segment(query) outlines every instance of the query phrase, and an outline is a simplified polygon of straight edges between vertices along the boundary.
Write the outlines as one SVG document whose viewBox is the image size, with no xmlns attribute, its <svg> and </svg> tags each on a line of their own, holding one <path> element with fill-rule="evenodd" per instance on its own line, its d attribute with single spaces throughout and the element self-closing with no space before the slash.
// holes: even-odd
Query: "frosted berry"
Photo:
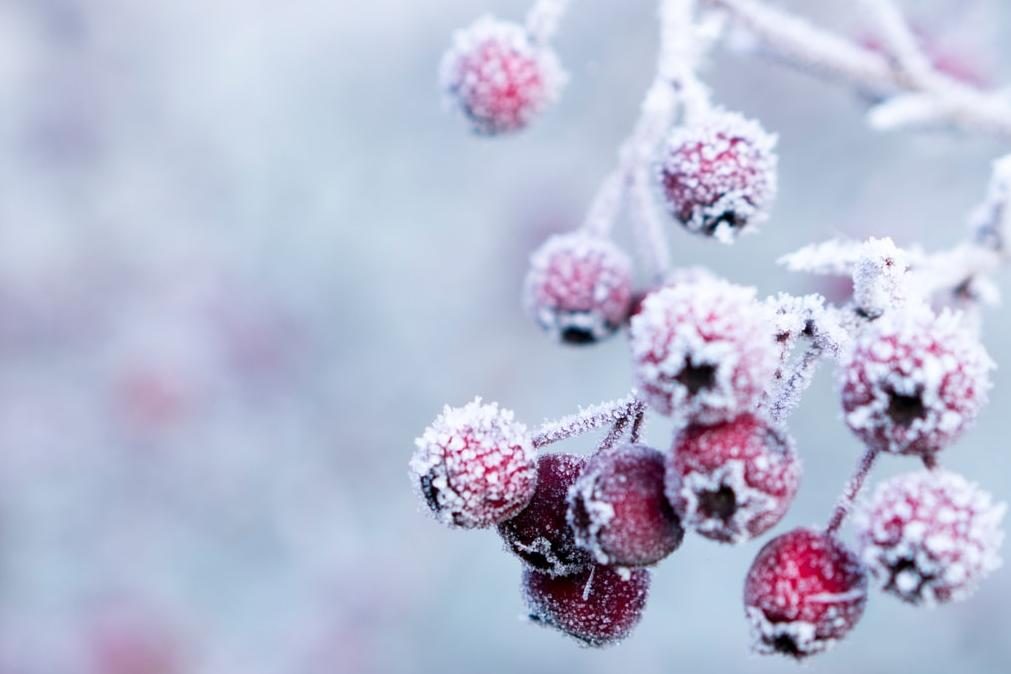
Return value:
<svg viewBox="0 0 1011 674">
<path fill-rule="evenodd" d="M 441 61 L 440 81 L 451 102 L 463 112 L 475 132 L 484 135 L 494 135 L 522 130 L 547 106 L 555 100 L 566 78 L 554 53 L 550 48 L 533 44 L 523 26 L 485 16 L 470 26 L 455 33 L 452 45 Z"/>
<path fill-rule="evenodd" d="M 636 379 L 648 403 L 661 414 L 675 414 L 699 423 L 713 423 L 732 418 L 754 407 L 776 368 L 777 350 L 770 325 L 771 317 L 767 309 L 755 300 L 754 290 L 715 280 L 704 280 L 660 289 L 647 296 L 638 315 L 631 319 L 630 342 Z"/>
<path fill-rule="evenodd" d="M 609 240 L 577 232 L 550 237 L 533 255 L 525 284 L 525 304 L 530 314 L 541 327 L 560 340 L 572 344 L 585 344 L 595 342 L 615 332 L 626 318 L 631 297 L 632 274 L 630 259 Z"/>
<path fill-rule="evenodd" d="M 894 453 L 928 455 L 937 452 L 953 441 L 975 418 L 986 400 L 992 363 L 978 339 L 960 325 L 957 314 L 943 313 L 938 318 L 925 311 L 890 312 L 870 325 L 854 342 L 842 365 L 842 400 L 846 423 L 870 447 Z"/>
<path fill-rule="evenodd" d="M 861 555 L 878 584 L 885 590 L 912 604 L 931 604 L 963 599 L 972 594 L 981 580 L 1000 565 L 999 549 L 1003 538 L 1001 527 L 1005 506 L 994 502 L 989 494 L 954 473 L 938 469 L 899 476 L 880 484 L 869 503 L 858 512 L 856 522 Z"/>
<path fill-rule="evenodd" d="M 642 569 L 617 569 L 601 566 L 591 566 L 576 575 L 553 576 L 526 568 L 523 577 L 523 591 L 531 620 L 555 628 L 576 638 L 586 645 L 599 647 L 613 644 L 625 638 L 639 621 L 646 602 L 650 581 L 649 571 Z"/>
<path fill-rule="evenodd" d="M 766 210 L 775 196 L 777 182 L 776 171 L 775 136 L 768 133 L 756 122 L 734 113 L 721 111 L 709 115 L 699 124 L 675 129 L 668 138 L 659 172 L 660 182 L 668 209 L 689 231 L 713 237 L 723 242 L 732 242 L 740 232 L 766 218 Z"/>
<path fill-rule="evenodd" d="M 796 529 L 772 540 L 762 548 L 750 569 L 745 582 L 744 599 L 746 613 L 751 624 L 755 651 L 759 653 L 778 653 L 800 659 L 825 650 L 851 630 L 862 615 L 866 601 L 866 572 L 855 555 L 833 536 L 810 529 Z"/>
<path fill-rule="evenodd" d="M 664 495 L 664 458 L 661 453 L 644 445 L 630 444 L 600 452 L 591 458 L 569 493 L 569 521 L 579 545 L 592 553 L 598 563 L 625 566 L 642 566 L 656 563 L 674 551 L 682 542 L 683 532 L 680 519 Z"/>
<path fill-rule="evenodd" d="M 537 471 L 531 438 L 524 425 L 515 421 L 513 413 L 494 404 L 482 404 L 479 398 L 461 408 L 446 408 L 416 441 L 416 450 L 410 462 L 410 475 L 422 498 L 438 519 L 447 525 L 468 528 L 489 527 L 518 514 L 530 501 L 535 491 Z"/>
<path fill-rule="evenodd" d="M 511 550 L 533 568 L 551 575 L 567 575 L 583 570 L 591 561 L 588 553 L 576 545 L 574 536 L 567 522 L 567 498 L 568 490 L 578 477 L 586 462 L 585 458 L 569 454 L 558 453 L 540 456 L 537 463 L 537 486 L 532 499 L 527 507 L 517 515 L 499 525 L 499 532 Z"/>
<path fill-rule="evenodd" d="M 744 414 L 731 421 L 709 426 L 693 424 L 681 431 L 675 439 L 673 452 L 668 460 L 667 493 L 672 504 L 681 515 L 684 525 L 704 536 L 721 542 L 738 543 L 760 535 L 778 523 L 788 508 L 797 490 L 801 471 L 799 461 L 791 441 L 787 436 L 751 414 Z"/>
</svg>

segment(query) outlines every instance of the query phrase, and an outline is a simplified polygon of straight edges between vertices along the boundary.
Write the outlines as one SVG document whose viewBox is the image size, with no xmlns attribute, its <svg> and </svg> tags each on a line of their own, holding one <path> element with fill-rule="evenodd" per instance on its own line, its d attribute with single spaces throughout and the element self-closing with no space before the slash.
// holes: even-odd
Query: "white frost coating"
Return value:
<svg viewBox="0 0 1011 674">
<path fill-rule="evenodd" d="M 491 526 L 518 513 L 530 501 L 536 486 L 536 467 L 533 443 L 525 425 L 515 421 L 513 411 L 499 408 L 496 403 L 482 404 L 480 397 L 457 409 L 446 406 L 443 411 L 415 442 L 416 450 L 409 464 L 412 482 L 437 519 L 447 525 L 468 528 Z"/>
<path fill-rule="evenodd" d="M 854 300 L 857 310 L 865 317 L 876 318 L 888 311 L 901 307 L 908 299 L 908 275 L 909 265 L 905 253 L 897 247 L 890 238 L 879 239 L 871 238 L 863 244 L 852 270 L 854 293 Z"/>
<path fill-rule="evenodd" d="M 580 480 L 570 487 L 568 501 L 570 505 L 567 515 L 567 521 L 574 534 L 577 545 L 590 553 L 593 558 L 600 564 L 610 564 L 610 557 L 601 545 L 601 534 L 614 518 L 615 514 L 613 506 L 604 499 L 596 498 L 596 482 L 592 480 Z M 580 527 L 575 521 L 572 503 L 580 503 L 581 514 L 585 515 L 585 520 Z"/>
<path fill-rule="evenodd" d="M 1011 155 L 1007 155 L 994 162 L 985 200 L 973 212 L 970 217 L 970 225 L 974 240 L 979 246 L 997 253 L 1006 260 L 1011 256 Z"/>
<path fill-rule="evenodd" d="M 454 32 L 452 45 L 441 61 L 439 73 L 440 86 L 447 93 L 447 103 L 461 111 L 469 120 L 474 131 L 479 134 L 490 135 L 521 130 L 557 98 L 567 79 L 554 52 L 548 47 L 534 44 L 524 26 L 485 15 L 468 27 Z"/>
<path fill-rule="evenodd" d="M 823 652 L 835 644 L 838 639 L 818 638 L 815 625 L 805 621 L 774 622 L 770 621 L 762 610 L 754 607 L 746 607 L 746 616 L 750 624 L 752 637 L 752 651 L 758 654 L 773 654 L 778 652 L 775 646 L 776 642 L 784 637 L 791 640 L 799 652 L 805 655 L 811 655 Z"/>
<path fill-rule="evenodd" d="M 685 526 L 705 536 L 714 537 L 731 544 L 739 544 L 752 538 L 749 527 L 780 509 L 780 500 L 758 489 L 752 488 L 745 479 L 745 461 L 731 459 L 715 470 L 707 472 L 691 471 L 680 477 L 676 493 L 679 503 L 684 505 L 682 520 Z M 705 514 L 700 507 L 699 498 L 702 494 L 719 492 L 722 488 L 728 488 L 733 491 L 735 498 L 735 509 L 732 515 L 726 519 Z"/>
<path fill-rule="evenodd" d="M 524 303 L 528 312 L 542 328 L 557 339 L 575 342 L 595 341 L 614 333 L 625 319 L 631 298 L 632 286 L 632 265 L 628 257 L 611 241 L 579 232 L 551 236 L 532 256 L 524 287 Z"/>
<path fill-rule="evenodd" d="M 596 429 L 602 426 L 615 423 L 628 418 L 644 409 L 644 404 L 637 398 L 637 392 L 633 390 L 629 395 L 623 398 L 582 408 L 579 412 L 553 421 L 547 421 L 538 428 L 533 437 L 533 446 L 539 447 Z"/>
<path fill-rule="evenodd" d="M 694 124 L 675 128 L 667 139 L 662 160 L 658 169 L 658 178 L 670 212 L 691 232 L 709 235 L 724 243 L 732 243 L 742 231 L 755 231 L 757 225 L 766 220 L 777 189 L 777 156 L 775 152 L 777 137 L 765 131 L 757 122 L 723 110 L 715 110 L 699 117 Z"/>
<path fill-rule="evenodd" d="M 965 328 L 960 315 L 946 311 L 936 317 L 925 307 L 889 313 L 868 326 L 843 359 L 840 378 L 845 419 L 850 428 L 868 444 L 882 451 L 927 454 L 938 451 L 957 437 L 974 419 L 985 402 L 990 385 L 989 374 L 993 364 L 977 337 Z"/>
<path fill-rule="evenodd" d="M 873 497 L 856 512 L 855 523 L 862 558 L 881 588 L 910 603 L 932 605 L 943 602 L 963 600 L 973 594 L 982 580 L 1001 565 L 999 550 L 1004 537 L 1001 525 L 1006 508 L 1005 504 L 994 502 L 990 494 L 952 472 L 937 469 L 898 476 L 879 485 Z"/>
<path fill-rule="evenodd" d="M 755 300 L 754 289 L 714 280 L 701 280 L 663 288 L 647 296 L 640 312 L 631 320 L 630 341 L 635 374 L 649 405 L 663 414 L 695 419 L 701 423 L 713 423 L 752 408 L 775 369 L 777 353 L 773 337 L 769 332 L 770 314 L 768 308 Z"/>
<path fill-rule="evenodd" d="M 550 41 L 556 32 L 559 24 L 566 12 L 571 0 L 537 0 L 527 13 L 525 21 L 525 25 L 532 42 L 539 44 L 545 44 Z"/>
</svg>

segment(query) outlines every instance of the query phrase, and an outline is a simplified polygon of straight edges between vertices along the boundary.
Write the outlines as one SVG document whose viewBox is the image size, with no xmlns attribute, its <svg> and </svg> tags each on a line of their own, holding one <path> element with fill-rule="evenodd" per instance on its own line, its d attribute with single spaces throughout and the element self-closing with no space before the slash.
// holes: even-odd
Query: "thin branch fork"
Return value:
<svg viewBox="0 0 1011 674">
<path fill-rule="evenodd" d="M 870 122 L 878 128 L 892 128 L 911 124 L 945 122 L 962 129 L 980 131 L 1011 139 L 1011 103 L 1001 94 L 976 89 L 937 71 L 920 51 L 910 30 L 899 12 L 889 0 L 864 0 L 883 29 L 884 37 L 892 55 L 883 55 L 857 45 L 847 39 L 815 26 L 806 20 L 757 0 L 704 0 L 712 7 L 725 10 L 747 29 L 772 53 L 788 63 L 826 77 L 848 83 L 864 91 L 890 97 L 871 112 Z"/>
</svg>

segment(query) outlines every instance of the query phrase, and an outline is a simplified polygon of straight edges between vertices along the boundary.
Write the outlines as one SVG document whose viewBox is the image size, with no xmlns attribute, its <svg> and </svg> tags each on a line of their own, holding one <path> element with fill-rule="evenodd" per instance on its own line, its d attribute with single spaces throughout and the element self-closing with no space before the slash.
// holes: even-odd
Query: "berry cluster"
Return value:
<svg viewBox="0 0 1011 674">
<path fill-rule="evenodd" d="M 754 121 L 710 105 L 706 88 L 694 77 L 692 58 L 704 40 L 686 1 L 662 2 L 661 60 L 635 132 L 620 151 L 618 168 L 604 181 L 582 228 L 549 238 L 533 255 L 524 288 L 525 307 L 540 329 L 564 344 L 590 345 L 625 329 L 637 393 L 529 431 L 510 412 L 477 400 L 461 408 L 446 408 L 418 440 L 410 477 L 425 504 L 443 524 L 462 528 L 496 527 L 507 548 L 524 563 L 522 587 L 531 619 L 595 647 L 614 643 L 629 635 L 644 610 L 653 567 L 678 549 L 687 530 L 722 544 L 742 544 L 765 534 L 783 520 L 800 485 L 801 461 L 785 422 L 824 359 L 836 360 L 843 418 L 865 450 L 825 527 L 797 528 L 775 537 L 759 551 L 744 581 L 744 605 L 756 651 L 801 659 L 826 650 L 850 631 L 866 609 L 869 582 L 913 605 L 965 599 L 998 564 L 1004 508 L 973 484 L 938 467 L 938 454 L 960 437 L 986 403 L 992 364 L 978 337 L 974 288 L 987 288 L 989 268 L 978 263 L 1005 241 L 995 220 L 1010 206 L 1011 190 L 994 188 L 978 227 L 977 243 L 934 256 L 900 249 L 890 239 L 820 244 L 783 258 L 791 269 L 848 277 L 854 292 L 837 306 L 818 295 L 757 297 L 755 290 L 730 283 L 701 268 L 669 269 L 665 232 L 673 220 L 689 231 L 728 244 L 766 218 L 777 188 L 775 138 Z M 443 63 L 444 87 L 482 135 L 519 130 L 553 98 L 562 76 L 547 43 L 565 1 L 539 0 L 523 26 L 484 19 L 460 34 Z M 925 470 L 886 482 L 858 509 L 854 549 L 839 534 L 878 455 L 919 457 Z M 609 237 L 624 199 L 631 201 L 635 236 L 652 279 L 636 290 L 632 262 Z M 546 445 L 602 427 L 611 429 L 589 456 L 540 452 Z M 673 420 L 670 446 L 661 451 L 640 442 L 646 408 Z"/>
</svg>

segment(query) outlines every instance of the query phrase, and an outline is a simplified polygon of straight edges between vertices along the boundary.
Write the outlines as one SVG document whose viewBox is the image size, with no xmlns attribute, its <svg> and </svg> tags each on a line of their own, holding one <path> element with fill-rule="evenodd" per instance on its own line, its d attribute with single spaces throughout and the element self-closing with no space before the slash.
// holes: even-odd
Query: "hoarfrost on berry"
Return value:
<svg viewBox="0 0 1011 674">
<path fill-rule="evenodd" d="M 862 615 L 866 602 L 867 574 L 856 555 L 832 535 L 809 529 L 796 529 L 772 540 L 763 547 L 750 568 L 745 582 L 744 601 L 747 616 L 751 624 L 754 650 L 759 653 L 776 653 L 800 659 L 825 650 L 850 631 Z"/>
<path fill-rule="evenodd" d="M 961 324 L 959 314 L 946 311 L 937 316 L 928 310 L 908 308 L 902 311 L 890 312 L 868 326 L 856 339 L 843 361 L 841 371 L 842 401 L 846 423 L 870 447 L 887 452 L 926 455 L 935 453 L 954 441 L 975 418 L 986 401 L 992 362 L 976 336 Z"/>
<path fill-rule="evenodd" d="M 930 604 L 964 599 L 974 592 L 980 581 L 1000 565 L 999 549 L 1003 539 L 1001 524 L 1006 506 L 995 502 L 989 494 L 957 474 L 936 468 L 899 476 L 880 484 L 871 499 L 857 513 L 856 525 L 861 555 L 872 575 L 882 589 L 912 604 Z"/>
<path fill-rule="evenodd" d="M 744 414 L 731 421 L 709 426 L 697 424 L 686 427 L 677 435 L 667 468 L 667 495 L 687 527 L 708 538 L 727 543 L 739 543 L 762 534 L 776 524 L 786 512 L 797 490 L 801 469 L 792 441 L 783 433 L 751 414 Z"/>
<path fill-rule="evenodd" d="M 568 576 L 553 576 L 526 568 L 523 577 L 523 593 L 532 621 L 553 627 L 575 638 L 587 646 L 601 647 L 616 643 L 628 636 L 641 617 L 647 598 L 650 582 L 650 572 L 644 569 L 624 569 L 601 566 L 592 566 L 577 574 Z"/>
<path fill-rule="evenodd" d="M 537 485 L 532 499 L 525 509 L 514 517 L 501 523 L 497 529 L 510 549 L 531 567 L 552 575 L 567 575 L 580 571 L 590 563 L 590 555 L 584 550 L 577 546 L 574 535 L 567 522 L 567 498 L 569 489 L 579 476 L 586 462 L 585 458 L 570 454 L 557 453 L 539 456 L 537 464 Z"/>
<path fill-rule="evenodd" d="M 550 237 L 533 255 L 525 283 L 524 301 L 528 311 L 541 327 L 558 339 L 571 344 L 583 344 L 597 341 L 615 332 L 625 322 L 631 298 L 632 274 L 630 260 L 618 247 L 607 239 L 578 232 Z"/>
<path fill-rule="evenodd" d="M 600 452 L 591 458 L 570 491 L 568 517 L 578 544 L 590 552 L 598 563 L 625 566 L 642 566 L 656 563 L 678 548 L 684 536 L 681 521 L 664 495 L 664 456 L 656 450 L 641 444 L 630 444 Z"/>
<path fill-rule="evenodd" d="M 754 290 L 717 280 L 702 280 L 661 289 L 647 296 L 639 313 L 631 320 L 630 341 L 635 375 L 648 403 L 661 414 L 673 414 L 702 423 L 714 423 L 734 417 L 753 408 L 776 367 L 778 358 L 768 308 L 755 300 Z"/>
<path fill-rule="evenodd" d="M 535 491 L 537 470 L 531 437 L 524 425 L 515 421 L 512 411 L 499 408 L 496 403 L 484 404 L 478 398 L 462 407 L 454 408 L 446 406 L 443 411 L 415 442 L 416 450 L 409 464 L 411 477 L 421 497 L 439 521 L 447 525 L 468 528 L 489 527 L 516 515 L 529 503 Z"/>
<path fill-rule="evenodd" d="M 452 46 L 442 59 L 440 70 L 440 82 L 451 103 L 462 111 L 477 134 L 494 135 L 518 131 L 524 128 L 546 107 L 556 99 L 566 78 L 553 51 L 546 46 L 533 44 L 527 32 L 520 25 L 485 16 L 470 26 L 455 33 Z"/>
<path fill-rule="evenodd" d="M 775 144 L 777 137 L 768 133 L 756 122 L 735 113 L 717 111 L 707 115 L 697 124 L 676 128 L 668 138 L 659 170 L 659 180 L 669 211 L 691 232 L 711 236 L 725 243 L 732 242 L 740 232 L 750 229 L 767 218 L 767 210 L 774 198 L 777 184 Z"/>
</svg>

